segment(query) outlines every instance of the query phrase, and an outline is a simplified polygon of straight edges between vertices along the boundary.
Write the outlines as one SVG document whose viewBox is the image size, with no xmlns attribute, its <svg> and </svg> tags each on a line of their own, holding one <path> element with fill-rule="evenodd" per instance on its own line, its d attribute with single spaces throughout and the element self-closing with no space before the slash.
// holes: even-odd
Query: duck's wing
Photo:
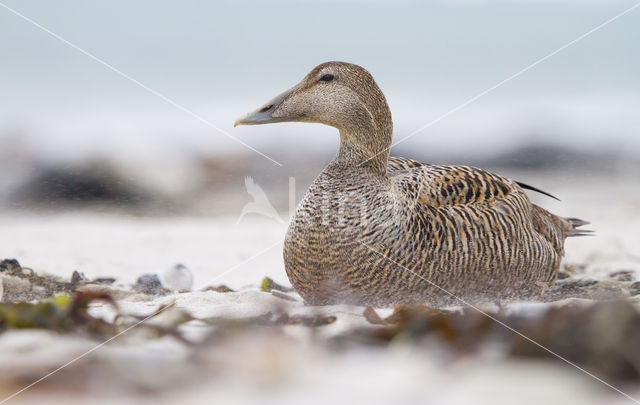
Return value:
<svg viewBox="0 0 640 405">
<path fill-rule="evenodd" d="M 404 188 L 419 189 L 411 193 L 423 203 L 433 207 L 439 207 L 494 203 L 505 198 L 510 194 L 523 192 L 516 182 L 495 174 L 477 168 L 466 166 L 453 166 L 431 165 L 404 158 L 389 158 L 388 173 L 397 185 Z"/>
<path fill-rule="evenodd" d="M 471 222 L 481 222 L 497 229 L 501 228 L 500 217 L 507 215 L 516 227 L 532 228 L 551 244 L 558 253 L 562 255 L 564 239 L 568 236 L 575 236 L 583 234 L 575 229 L 585 222 L 558 217 L 531 203 L 524 190 L 517 182 L 481 169 L 465 166 L 450 166 L 430 165 L 403 158 L 389 158 L 388 171 L 393 183 L 409 203 L 416 202 L 415 209 L 437 210 L 441 216 L 456 216 L 470 227 L 476 226 Z M 503 228 L 502 231 L 517 231 Z"/>
</svg>

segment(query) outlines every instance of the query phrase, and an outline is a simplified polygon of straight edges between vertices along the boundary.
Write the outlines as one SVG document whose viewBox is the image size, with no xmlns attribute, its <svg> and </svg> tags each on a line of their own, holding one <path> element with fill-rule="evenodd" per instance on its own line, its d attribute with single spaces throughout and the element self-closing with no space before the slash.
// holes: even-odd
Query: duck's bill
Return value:
<svg viewBox="0 0 640 405">
<path fill-rule="evenodd" d="M 248 113 L 235 121 L 234 126 L 235 127 L 239 125 L 258 125 L 272 123 L 288 121 L 288 119 L 284 118 L 276 118 L 272 117 L 270 111 L 262 111 L 262 108 L 253 112 Z"/>
<path fill-rule="evenodd" d="M 240 125 L 256 125 L 290 121 L 290 119 L 286 117 L 275 117 L 272 115 L 279 105 L 292 93 L 293 89 L 291 89 L 277 96 L 258 109 L 243 116 L 236 120 L 233 127 Z"/>
</svg>

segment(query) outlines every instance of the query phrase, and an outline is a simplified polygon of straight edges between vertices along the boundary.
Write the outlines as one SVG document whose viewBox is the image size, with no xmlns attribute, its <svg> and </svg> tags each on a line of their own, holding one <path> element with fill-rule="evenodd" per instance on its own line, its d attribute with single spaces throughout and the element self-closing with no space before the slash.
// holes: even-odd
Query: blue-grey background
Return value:
<svg viewBox="0 0 640 405">
<path fill-rule="evenodd" d="M 336 149 L 339 137 L 333 128 L 297 123 L 233 129 L 233 120 L 299 81 L 313 66 L 330 59 L 358 63 L 371 71 L 386 95 L 393 112 L 396 141 L 635 4 L 631 1 L 500 1 L 277 1 L 262 2 L 240 1 L 111 1 L 107 2 L 2 0 L 3 3 L 281 162 L 280 168 L 0 6 L 0 154 L 3 182 L 19 188 L 20 179 L 33 177 L 35 168 L 104 162 L 117 166 L 131 179 L 150 178 L 170 189 L 185 185 L 194 156 L 219 174 L 248 161 L 259 161 L 260 174 L 273 173 L 285 181 L 308 156 L 318 158 L 315 173 Z M 554 162 L 590 160 L 600 167 L 634 159 L 640 151 L 640 7 L 587 37 L 398 146 L 392 152 L 430 160 L 463 163 L 514 156 L 517 161 L 537 160 L 536 148 L 558 148 Z M 224 178 L 242 183 L 243 170 L 237 169 Z"/>
</svg>

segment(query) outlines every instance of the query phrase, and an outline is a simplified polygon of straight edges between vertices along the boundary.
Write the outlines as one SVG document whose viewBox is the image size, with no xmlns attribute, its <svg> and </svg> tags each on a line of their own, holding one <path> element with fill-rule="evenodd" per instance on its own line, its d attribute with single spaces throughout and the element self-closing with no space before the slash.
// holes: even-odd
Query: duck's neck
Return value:
<svg viewBox="0 0 640 405">
<path fill-rule="evenodd" d="M 393 126 L 390 111 L 385 101 L 378 109 L 368 109 L 367 119 L 351 120 L 356 125 L 340 128 L 340 146 L 335 162 L 351 167 L 356 167 L 378 175 L 386 176 L 386 170 L 392 138 Z"/>
<path fill-rule="evenodd" d="M 360 143 L 352 141 L 353 134 L 346 136 L 341 133 L 340 146 L 336 157 L 335 162 L 345 166 L 360 168 L 376 174 L 385 175 L 389 152 L 388 147 L 376 148 L 366 148 Z"/>
</svg>

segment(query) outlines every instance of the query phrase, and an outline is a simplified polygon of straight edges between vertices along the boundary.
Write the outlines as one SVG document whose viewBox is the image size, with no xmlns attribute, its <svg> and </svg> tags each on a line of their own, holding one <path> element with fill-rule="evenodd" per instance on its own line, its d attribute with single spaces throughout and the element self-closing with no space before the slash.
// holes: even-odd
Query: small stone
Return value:
<svg viewBox="0 0 640 405">
<path fill-rule="evenodd" d="M 70 282 L 75 285 L 83 282 L 87 281 L 87 280 L 86 276 L 82 273 L 81 273 L 76 270 L 74 270 L 71 277 Z"/>
<path fill-rule="evenodd" d="M 162 288 L 162 284 L 157 274 L 143 274 L 138 278 L 134 287 L 136 291 L 148 294 L 157 294 Z"/>
<path fill-rule="evenodd" d="M 0 272 L 11 271 L 16 270 L 21 268 L 21 266 L 19 262 L 15 259 L 5 259 L 0 262 Z"/>
<path fill-rule="evenodd" d="M 161 278 L 162 286 L 170 290 L 177 291 L 190 291 L 193 285 L 193 276 L 190 270 L 185 266 L 181 264 L 176 264 L 176 265 L 168 269 L 162 273 Z"/>
</svg>

